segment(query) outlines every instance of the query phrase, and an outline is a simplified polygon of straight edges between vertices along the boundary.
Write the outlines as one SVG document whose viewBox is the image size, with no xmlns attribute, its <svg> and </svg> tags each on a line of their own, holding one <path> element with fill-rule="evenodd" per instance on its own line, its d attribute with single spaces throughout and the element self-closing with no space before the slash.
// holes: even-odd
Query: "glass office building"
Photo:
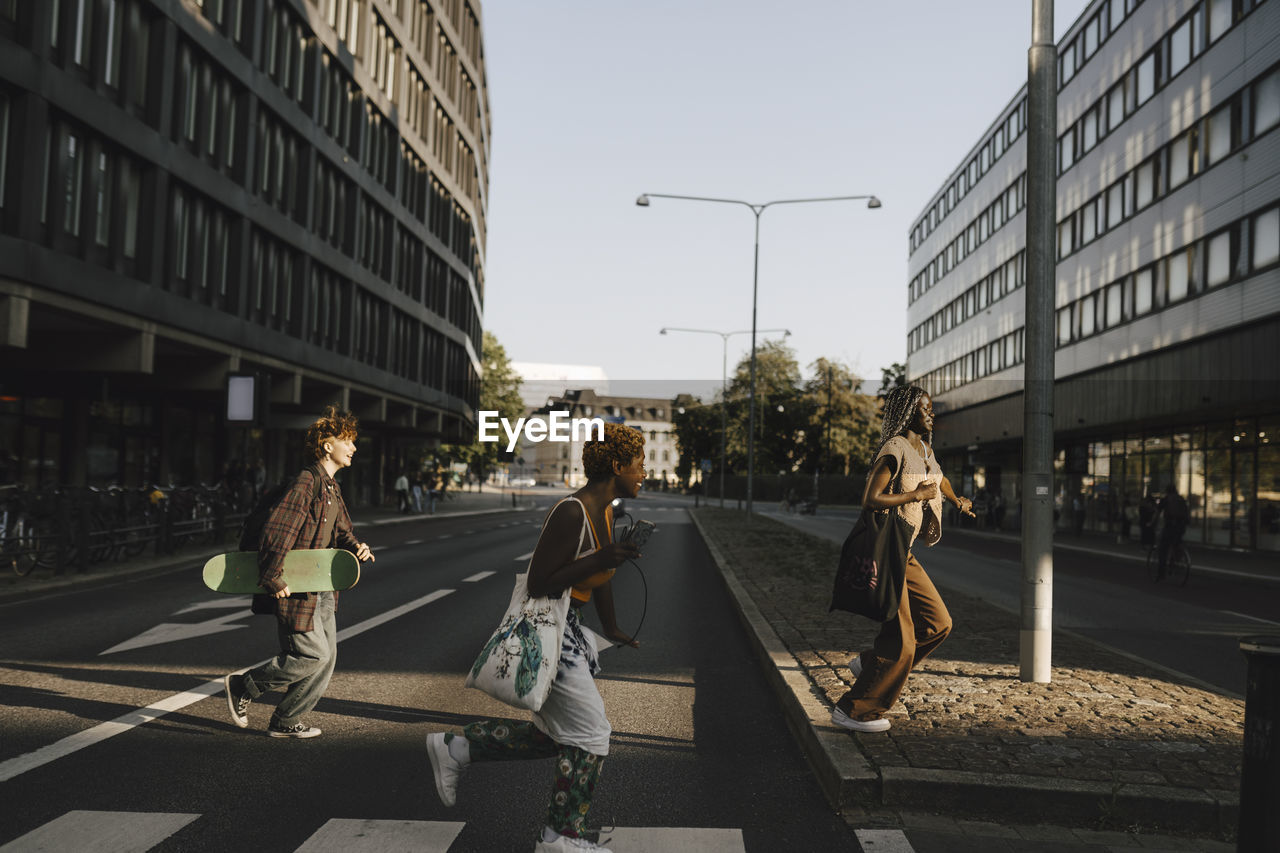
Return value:
<svg viewBox="0 0 1280 853">
<path fill-rule="evenodd" d="M 362 443 L 349 489 L 358 503 L 379 499 L 404 447 L 471 434 L 478 402 L 490 124 L 479 0 L 0 0 L 0 483 L 93 485 L 214 482 L 228 460 L 264 457 L 274 476 L 283 475 L 300 430 L 329 402 L 340 403 L 362 418 Z M 259 407 L 252 425 L 227 421 L 228 376 L 254 376 Z"/>
<path fill-rule="evenodd" d="M 1055 483 L 1058 526 L 1121 536 L 1126 507 L 1172 483 L 1188 500 L 1194 515 L 1187 540 L 1248 549 L 1280 550 L 1280 3 L 1246 0 L 1094 0 L 1058 44 Z M 1027 105 L 1023 87 L 928 203 L 909 233 L 908 376 L 933 394 L 939 413 L 938 454 L 953 481 L 1002 499 L 1005 527 L 1017 528 L 1021 461 L 1024 319 Z"/>
</svg>

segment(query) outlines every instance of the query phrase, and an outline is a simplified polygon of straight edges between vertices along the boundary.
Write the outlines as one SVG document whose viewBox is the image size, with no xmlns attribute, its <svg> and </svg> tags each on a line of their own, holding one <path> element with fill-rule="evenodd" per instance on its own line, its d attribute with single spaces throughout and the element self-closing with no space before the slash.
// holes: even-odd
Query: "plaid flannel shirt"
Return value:
<svg viewBox="0 0 1280 853">
<path fill-rule="evenodd" d="M 340 548 L 355 553 L 359 545 L 338 483 L 317 464 L 304 469 L 264 523 L 258 550 L 260 583 L 274 593 L 286 587 L 280 580 L 285 553 L 295 549 Z M 293 632 L 306 632 L 312 630 L 315 610 L 319 599 L 319 593 L 293 593 L 286 598 L 274 599 L 276 618 Z M 336 513 L 336 521 L 329 541 L 320 541 L 329 513 Z M 320 489 L 316 489 L 316 478 L 320 480 Z M 338 595 L 335 591 L 335 611 Z"/>
</svg>

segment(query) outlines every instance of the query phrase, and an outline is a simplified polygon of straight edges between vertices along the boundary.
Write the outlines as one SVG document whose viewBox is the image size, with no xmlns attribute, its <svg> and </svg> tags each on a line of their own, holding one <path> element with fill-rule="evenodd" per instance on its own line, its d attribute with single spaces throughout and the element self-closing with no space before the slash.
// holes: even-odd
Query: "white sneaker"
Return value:
<svg viewBox="0 0 1280 853">
<path fill-rule="evenodd" d="M 872 720 L 857 720 L 850 717 L 838 708 L 833 708 L 831 712 L 831 721 L 836 725 L 850 730 L 867 733 L 871 733 L 887 731 L 891 726 L 890 721 L 884 717 Z"/>
<path fill-rule="evenodd" d="M 426 746 L 433 773 L 436 788 L 441 801 L 446 807 L 455 806 L 458 779 L 466 767 L 452 757 L 443 733 L 433 733 L 426 736 Z"/>
<path fill-rule="evenodd" d="M 860 676 L 863 670 L 863 666 L 860 654 L 852 657 L 848 662 L 848 666 L 855 680 Z"/>
<path fill-rule="evenodd" d="M 558 835 L 555 841 L 549 842 L 541 839 L 535 844 L 534 853 L 568 853 L 572 851 L 596 851 L 596 853 L 613 853 L 609 849 L 583 838 L 575 838 L 562 835 Z"/>
</svg>

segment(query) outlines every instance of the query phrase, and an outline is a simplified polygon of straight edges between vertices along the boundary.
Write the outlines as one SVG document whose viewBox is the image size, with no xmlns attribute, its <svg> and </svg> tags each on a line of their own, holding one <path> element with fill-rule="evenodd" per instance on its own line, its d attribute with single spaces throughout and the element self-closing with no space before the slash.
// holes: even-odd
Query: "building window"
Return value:
<svg viewBox="0 0 1280 853">
<path fill-rule="evenodd" d="M 1151 98 L 1155 91 L 1156 57 L 1154 51 L 1148 55 L 1138 64 L 1136 74 L 1137 79 L 1136 96 L 1137 105 L 1141 105 Z"/>
<path fill-rule="evenodd" d="M 82 187 L 83 180 L 82 151 L 83 143 L 75 134 L 66 133 L 64 185 L 64 214 L 63 228 L 65 232 L 73 236 L 78 236 L 80 232 L 80 222 Z"/>
<path fill-rule="evenodd" d="M 1253 136 L 1255 137 L 1270 129 L 1280 122 L 1280 70 L 1276 70 L 1259 80 L 1255 85 L 1253 91 Z"/>
<path fill-rule="evenodd" d="M 1150 312 L 1153 307 L 1153 289 L 1154 279 L 1152 268 L 1148 267 L 1137 272 L 1134 277 L 1134 316 L 1141 316 Z"/>
<path fill-rule="evenodd" d="M 1183 300 L 1189 295 L 1191 289 L 1190 272 L 1192 266 L 1191 259 L 1192 249 L 1188 248 L 1177 252 L 1168 258 L 1166 267 L 1167 289 L 1167 301 L 1171 303 Z"/>
<path fill-rule="evenodd" d="M 1188 18 L 1172 32 L 1169 38 L 1169 78 L 1174 77 L 1189 65 L 1192 58 L 1193 47 L 1192 42 L 1193 32 L 1192 19 Z"/>
<path fill-rule="evenodd" d="M 1207 120 L 1207 160 L 1209 164 L 1215 163 L 1226 157 L 1234 146 L 1234 104 L 1230 104 L 1225 107 L 1214 112 Z"/>
<path fill-rule="evenodd" d="M 1232 26 L 1233 0 L 1209 0 L 1208 9 L 1209 43 L 1214 42 L 1219 38 Z"/>
<path fill-rule="evenodd" d="M 1105 308 L 1104 325 L 1109 328 L 1120 324 L 1123 320 L 1122 311 L 1122 304 L 1123 292 L 1122 285 L 1117 283 L 1108 286 L 1105 292 Z"/>
<path fill-rule="evenodd" d="M 1254 217 L 1252 237 L 1252 266 L 1255 271 L 1280 261 L 1280 208 L 1272 208 Z"/>
<path fill-rule="evenodd" d="M 94 178 L 94 188 L 96 196 L 95 214 L 95 241 L 100 246 L 107 246 L 109 242 L 110 222 L 109 202 L 111 190 L 110 184 L 111 180 L 110 160 L 106 151 L 98 151 L 96 159 Z"/>
<path fill-rule="evenodd" d="M 1206 285 L 1211 288 L 1228 282 L 1231 278 L 1233 266 L 1232 237 L 1231 231 L 1227 230 L 1214 235 L 1207 240 L 1206 279 Z"/>
<path fill-rule="evenodd" d="M 123 210 L 123 223 L 122 250 L 125 257 L 131 259 L 136 256 L 141 184 L 138 170 L 130 160 L 124 158 L 120 172 L 120 193 Z"/>
</svg>

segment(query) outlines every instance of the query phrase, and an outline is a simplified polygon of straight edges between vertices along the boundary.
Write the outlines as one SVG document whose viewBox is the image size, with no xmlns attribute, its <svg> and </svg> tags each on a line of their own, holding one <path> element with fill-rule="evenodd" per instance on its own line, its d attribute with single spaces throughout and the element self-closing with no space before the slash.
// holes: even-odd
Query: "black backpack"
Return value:
<svg viewBox="0 0 1280 853">
<path fill-rule="evenodd" d="M 257 551 L 264 526 L 274 510 L 281 502 L 297 481 L 297 477 L 284 481 L 265 491 L 243 521 L 237 549 L 243 551 Z M 313 484 L 312 501 L 319 494 L 321 485 L 319 477 L 313 475 Z"/>
</svg>

